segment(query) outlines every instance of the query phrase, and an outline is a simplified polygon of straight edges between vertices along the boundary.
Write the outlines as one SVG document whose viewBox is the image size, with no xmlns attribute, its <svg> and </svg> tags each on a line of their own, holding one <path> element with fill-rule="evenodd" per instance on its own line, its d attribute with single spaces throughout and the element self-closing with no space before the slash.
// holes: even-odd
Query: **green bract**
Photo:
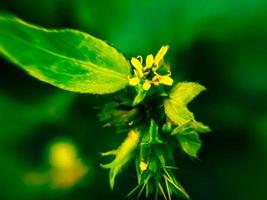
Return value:
<svg viewBox="0 0 267 200">
<path fill-rule="evenodd" d="M 189 155 L 193 157 L 197 157 L 197 154 L 201 147 L 202 142 L 201 141 L 198 134 L 194 131 L 190 131 L 188 132 L 182 132 L 181 134 L 177 134 L 177 138 L 183 150 Z"/>
<path fill-rule="evenodd" d="M 193 126 L 192 123 L 188 123 L 184 125 L 176 128 L 174 129 L 173 130 L 171 134 L 175 136 L 177 139 L 183 151 L 188 154 L 188 155 L 193 157 L 197 157 L 198 151 L 200 150 L 202 143 L 199 136 L 197 132 L 198 129 Z"/>
<path fill-rule="evenodd" d="M 46 82 L 63 89 L 75 92 L 99 94 L 112 93 L 127 87 L 128 81 L 127 76 L 130 75 L 130 66 L 128 61 L 116 50 L 108 45 L 104 42 L 85 33 L 74 30 L 67 29 L 63 30 L 51 30 L 38 27 L 27 23 L 13 16 L 0 15 L 0 52 L 13 63 L 17 65 L 39 80 Z"/>
<path fill-rule="evenodd" d="M 117 132 L 126 136 L 124 142 L 115 149 L 102 154 L 102 156 L 114 156 L 113 161 L 100 165 L 104 168 L 109 170 L 109 180 L 111 188 L 114 188 L 116 178 L 125 167 L 133 160 L 136 166 L 137 186 L 128 194 L 131 195 L 138 191 L 137 197 L 141 196 L 144 192 L 147 199 L 151 195 L 155 195 L 156 200 L 160 193 L 166 200 L 170 199 L 174 194 L 189 200 L 189 196 L 176 177 L 172 169 L 176 169 L 175 158 L 178 149 L 191 157 L 197 157 L 202 144 L 199 133 L 205 133 L 210 131 L 209 127 L 195 120 L 194 114 L 186 107 L 198 94 L 205 90 L 205 86 L 192 82 L 183 82 L 175 84 L 171 76 L 170 66 L 164 62 L 164 57 L 169 49 L 168 45 L 163 46 L 155 56 L 148 54 L 145 60 L 140 56 L 131 59 L 132 67 L 122 55 L 102 41 L 82 32 L 67 29 L 63 30 L 49 30 L 31 25 L 15 17 L 0 14 L 0 52 L 13 63 L 20 67 L 36 78 L 63 89 L 75 92 L 99 94 L 111 93 L 122 90 L 114 95 L 113 100 L 105 104 L 98 115 L 100 121 L 106 126 L 114 126 Z"/>
</svg>

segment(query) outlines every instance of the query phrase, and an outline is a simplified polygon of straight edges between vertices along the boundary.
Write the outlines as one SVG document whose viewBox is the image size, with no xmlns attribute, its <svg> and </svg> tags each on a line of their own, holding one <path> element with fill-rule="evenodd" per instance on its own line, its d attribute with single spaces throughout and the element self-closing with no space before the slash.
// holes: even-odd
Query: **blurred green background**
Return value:
<svg viewBox="0 0 267 200">
<path fill-rule="evenodd" d="M 204 144 L 198 160 L 193 160 L 177 154 L 177 164 L 179 168 L 177 175 L 193 200 L 267 200 L 266 188 L 267 182 L 267 0 L 133 0 L 39 0 L 0 0 L 0 10 L 10 12 L 28 21 L 44 27 L 79 29 L 106 41 L 124 53 L 126 57 L 155 53 L 163 44 L 169 44 L 171 47 L 166 59 L 171 64 L 174 78 L 178 81 L 198 81 L 207 87 L 208 91 L 199 96 L 190 106 L 198 119 L 211 126 L 213 132 L 202 137 Z M 135 173 L 131 167 L 123 174 L 119 176 L 114 192 L 110 191 L 108 184 L 108 172 L 98 167 L 101 161 L 99 153 L 115 148 L 123 140 L 124 136 L 115 134 L 112 129 L 102 128 L 96 117 L 99 107 L 111 97 L 74 94 L 66 92 L 32 78 L 15 66 L 0 58 L 1 71 L 0 76 L 0 200 L 27 200 L 64 199 L 69 200 L 122 199 L 135 185 Z"/>
</svg>

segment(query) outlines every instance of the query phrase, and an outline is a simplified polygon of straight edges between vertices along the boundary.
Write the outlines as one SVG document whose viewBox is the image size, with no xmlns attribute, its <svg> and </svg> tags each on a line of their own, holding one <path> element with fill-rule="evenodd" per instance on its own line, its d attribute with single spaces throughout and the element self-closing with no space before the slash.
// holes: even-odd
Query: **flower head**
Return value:
<svg viewBox="0 0 267 200">
<path fill-rule="evenodd" d="M 140 56 L 131 59 L 131 63 L 134 69 L 134 75 L 131 77 L 129 77 L 129 85 L 134 86 L 141 84 L 143 89 L 143 90 L 147 91 L 151 88 L 151 84 L 157 86 L 161 84 L 165 85 L 170 86 L 173 84 L 173 79 L 171 78 L 171 74 L 169 70 L 167 74 L 163 75 L 159 74 L 158 71 L 161 67 L 164 67 L 164 57 L 168 50 L 169 46 L 168 45 L 166 46 L 162 46 L 160 50 L 158 52 L 155 57 L 151 54 L 147 55 L 146 60 L 144 66 L 143 60 L 144 59 Z"/>
</svg>

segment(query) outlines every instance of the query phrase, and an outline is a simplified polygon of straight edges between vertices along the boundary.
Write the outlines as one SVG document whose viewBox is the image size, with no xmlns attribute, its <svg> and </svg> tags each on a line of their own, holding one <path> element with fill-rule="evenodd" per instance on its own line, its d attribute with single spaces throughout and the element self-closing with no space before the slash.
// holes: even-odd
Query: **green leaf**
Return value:
<svg viewBox="0 0 267 200">
<path fill-rule="evenodd" d="M 176 135 L 177 138 L 184 152 L 190 156 L 195 157 L 197 157 L 197 155 L 202 145 L 202 143 L 199 137 L 198 133 L 197 133 L 194 131 L 184 131 L 184 132 L 177 134 Z"/>
<path fill-rule="evenodd" d="M 169 99 L 166 99 L 164 102 L 165 113 L 170 120 L 177 125 L 181 126 L 191 121 L 194 121 L 194 116 L 192 112 L 190 112 L 186 106 L 189 102 L 193 100 L 193 98 L 197 96 L 200 92 L 205 90 L 205 87 L 197 83 L 191 82 L 181 82 L 176 85 L 171 91 L 169 95 Z"/>
<path fill-rule="evenodd" d="M 197 122 L 196 120 L 192 120 L 194 121 L 191 121 L 175 128 L 172 130 L 171 135 L 175 135 L 185 131 L 196 131 L 198 133 L 206 133 L 211 131 L 211 129 L 207 126 L 200 122 Z"/>
<path fill-rule="evenodd" d="M 112 93 L 122 89 L 128 85 L 128 75 L 130 75 L 130 66 L 127 60 L 116 50 L 108 45 L 104 42 L 85 33 L 74 30 L 67 29 L 61 30 L 51 30 L 38 27 L 27 23 L 16 17 L 0 14 L 0 53 L 2 54 L 13 63 L 17 65 L 26 71 L 35 78 L 53 85 L 65 90 L 76 92 L 99 94 Z"/>
<path fill-rule="evenodd" d="M 164 102 L 164 104 L 165 112 L 168 118 L 174 123 L 180 126 L 184 125 L 185 124 L 194 119 L 194 117 L 193 113 L 189 111 L 185 105 L 178 101 L 177 101 L 170 99 L 166 99 Z"/>
<path fill-rule="evenodd" d="M 205 90 L 206 90 L 206 88 L 198 83 L 194 82 L 183 82 L 179 83 L 174 87 L 170 93 L 170 98 L 176 101 L 178 101 L 186 105 L 187 104 L 193 100 L 199 93 Z"/>
</svg>

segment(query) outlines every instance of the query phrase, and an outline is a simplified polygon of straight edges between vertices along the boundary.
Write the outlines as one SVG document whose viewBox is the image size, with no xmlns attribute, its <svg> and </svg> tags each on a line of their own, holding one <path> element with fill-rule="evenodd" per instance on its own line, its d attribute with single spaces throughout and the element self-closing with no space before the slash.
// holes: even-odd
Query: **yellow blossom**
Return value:
<svg viewBox="0 0 267 200">
<path fill-rule="evenodd" d="M 139 56 L 136 58 L 133 57 L 131 60 L 131 63 L 134 68 L 134 73 L 133 77 L 129 77 L 129 85 L 134 86 L 135 86 L 141 82 L 143 90 L 148 91 L 151 87 L 152 84 L 157 86 L 161 84 L 171 86 L 173 83 L 173 79 L 169 76 L 171 76 L 170 72 L 168 75 L 159 75 L 157 72 L 158 68 L 162 65 L 164 61 L 164 57 L 168 50 L 169 46 L 167 44 L 166 46 L 162 46 L 154 58 L 152 54 L 147 55 L 145 63 L 145 67 L 143 64 L 143 60 L 141 56 Z"/>
</svg>

